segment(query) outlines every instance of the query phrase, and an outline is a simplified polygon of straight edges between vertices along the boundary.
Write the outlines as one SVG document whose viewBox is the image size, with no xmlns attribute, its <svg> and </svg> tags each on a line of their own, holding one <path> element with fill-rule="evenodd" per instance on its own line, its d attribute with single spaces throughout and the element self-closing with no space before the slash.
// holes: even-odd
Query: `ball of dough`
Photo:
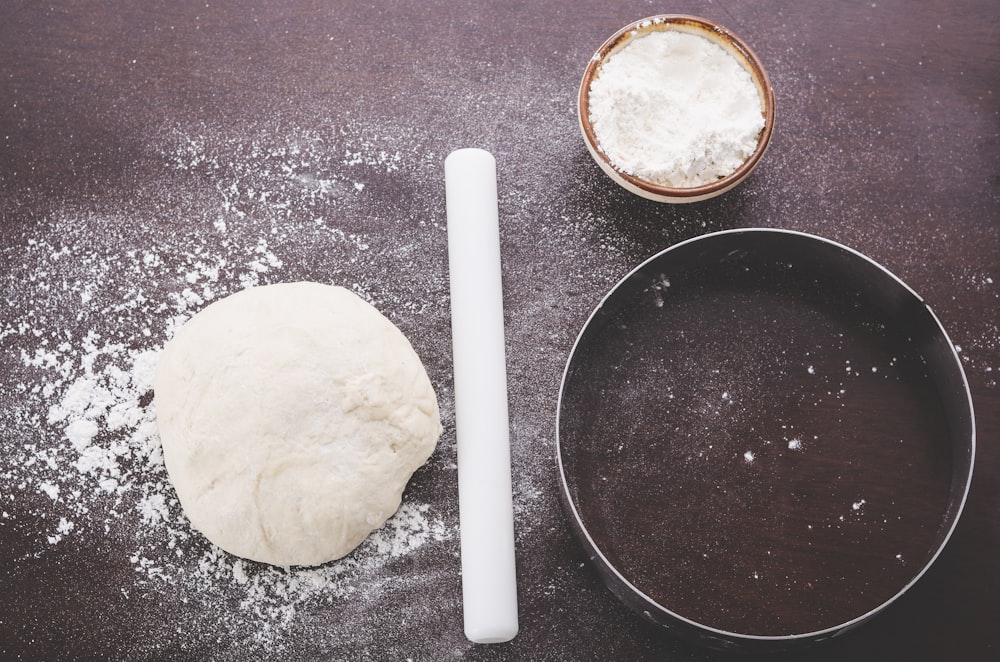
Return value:
<svg viewBox="0 0 1000 662">
<path fill-rule="evenodd" d="M 281 566 L 321 564 L 348 554 L 398 509 L 404 488 L 413 472 L 431 456 L 442 429 L 436 398 L 425 369 L 405 336 L 372 306 L 343 287 L 301 282 L 250 288 L 213 303 L 187 321 L 164 347 L 154 378 L 154 404 L 165 464 L 182 506 L 194 527 L 220 548 L 242 557 Z"/>
</svg>

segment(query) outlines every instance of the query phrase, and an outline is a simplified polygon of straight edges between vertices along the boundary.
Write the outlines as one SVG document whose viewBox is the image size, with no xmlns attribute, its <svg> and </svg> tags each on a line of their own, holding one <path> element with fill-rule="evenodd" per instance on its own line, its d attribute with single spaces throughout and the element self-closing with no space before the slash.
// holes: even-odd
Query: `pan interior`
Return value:
<svg viewBox="0 0 1000 662">
<path fill-rule="evenodd" d="M 815 245 L 798 237 L 759 238 L 737 235 L 669 250 L 637 271 L 612 293 L 581 334 L 566 373 L 560 405 L 559 446 L 569 496 L 594 544 L 622 577 L 667 610 L 705 626 L 745 635 L 788 636 L 836 627 L 877 608 L 897 594 L 922 571 L 944 539 L 954 467 L 947 410 L 927 359 L 936 330 L 926 309 L 910 291 L 876 267 L 834 245 Z"/>
</svg>

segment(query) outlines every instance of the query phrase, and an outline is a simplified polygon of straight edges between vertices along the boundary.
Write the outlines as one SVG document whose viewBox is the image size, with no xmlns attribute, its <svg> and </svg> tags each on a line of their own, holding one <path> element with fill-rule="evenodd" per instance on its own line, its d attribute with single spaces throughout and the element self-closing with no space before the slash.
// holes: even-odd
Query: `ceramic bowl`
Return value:
<svg viewBox="0 0 1000 662">
<path fill-rule="evenodd" d="M 631 192 L 655 201 L 671 203 L 688 203 L 712 198 L 732 189 L 745 179 L 759 163 L 769 144 L 775 122 L 775 105 L 774 94 L 768 76 L 756 55 L 745 43 L 721 25 L 705 19 L 686 15 L 657 15 L 634 22 L 622 28 L 606 41 L 590 60 L 583 75 L 578 97 L 578 118 L 586 146 L 600 167 L 616 182 Z M 754 150 L 741 166 L 727 176 L 705 185 L 683 188 L 669 187 L 647 181 L 623 171 L 601 150 L 589 112 L 591 83 L 600 75 L 602 65 L 608 57 L 619 51 L 634 40 L 657 31 L 679 31 L 697 35 L 719 45 L 732 55 L 749 73 L 760 95 L 765 122 Z"/>
</svg>

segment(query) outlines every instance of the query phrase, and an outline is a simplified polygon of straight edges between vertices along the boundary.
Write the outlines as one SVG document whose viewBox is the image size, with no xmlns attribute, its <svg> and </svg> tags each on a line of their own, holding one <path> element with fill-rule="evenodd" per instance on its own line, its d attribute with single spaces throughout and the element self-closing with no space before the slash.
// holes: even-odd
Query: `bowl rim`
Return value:
<svg viewBox="0 0 1000 662">
<path fill-rule="evenodd" d="M 731 189 L 744 180 L 756 166 L 769 146 L 775 119 L 775 98 L 770 79 L 760 60 L 748 45 L 724 26 L 708 19 L 686 14 L 659 14 L 635 21 L 621 28 L 606 40 L 590 59 L 582 77 L 577 97 L 577 112 L 579 124 L 588 150 L 603 170 L 623 187 L 643 197 L 664 202 L 693 202 L 714 197 Z M 634 38 L 656 31 L 677 30 L 700 35 L 718 44 L 735 56 L 747 70 L 762 97 L 764 123 L 755 150 L 734 172 L 713 182 L 695 187 L 670 187 L 653 183 L 625 172 L 615 165 L 600 147 L 589 114 L 590 87 L 605 59 L 622 48 Z"/>
</svg>

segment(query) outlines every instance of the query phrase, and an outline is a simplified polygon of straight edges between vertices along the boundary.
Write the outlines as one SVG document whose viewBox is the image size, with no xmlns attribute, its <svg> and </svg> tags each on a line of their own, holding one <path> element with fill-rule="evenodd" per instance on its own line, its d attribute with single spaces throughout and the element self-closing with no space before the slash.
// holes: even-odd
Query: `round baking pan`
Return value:
<svg viewBox="0 0 1000 662">
<path fill-rule="evenodd" d="M 757 651 L 780 650 L 836 636 L 865 621 L 892 603 L 920 578 L 942 550 L 960 517 L 971 479 L 975 448 L 974 418 L 969 390 L 958 356 L 941 323 L 919 296 L 889 271 L 852 249 L 814 235 L 771 229 L 744 229 L 715 233 L 682 242 L 650 258 L 617 284 L 589 317 L 572 350 L 561 384 L 557 421 L 557 455 L 563 503 L 574 530 L 607 586 L 627 605 L 650 622 L 713 647 Z"/>
</svg>

